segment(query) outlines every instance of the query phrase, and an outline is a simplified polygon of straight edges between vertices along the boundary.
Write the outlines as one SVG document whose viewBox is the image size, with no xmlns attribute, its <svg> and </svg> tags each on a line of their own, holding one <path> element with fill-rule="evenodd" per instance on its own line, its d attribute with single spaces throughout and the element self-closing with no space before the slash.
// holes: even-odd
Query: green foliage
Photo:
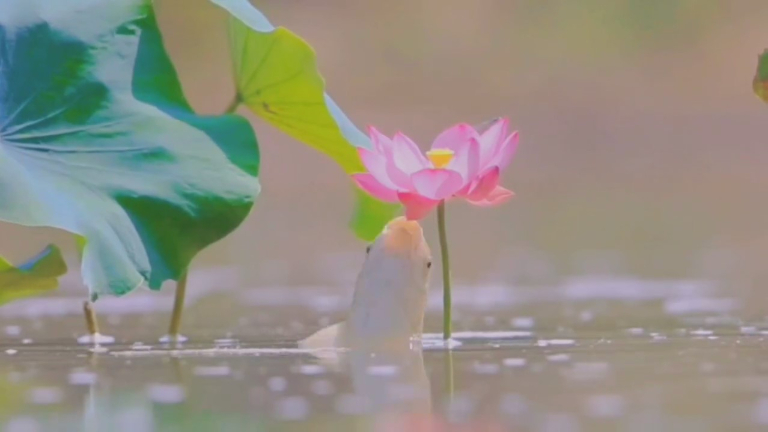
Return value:
<svg viewBox="0 0 768 432">
<path fill-rule="evenodd" d="M 234 115 L 208 117 L 196 115 L 185 99 L 175 71 L 165 51 L 150 0 L 3 0 L 0 4 L 0 219 L 19 225 L 56 227 L 81 236 L 83 277 L 94 299 L 99 293 L 122 295 L 143 284 L 157 290 L 165 280 L 177 280 L 198 252 L 233 231 L 246 217 L 259 190 L 258 175 L 259 152 L 253 130 L 244 118 Z"/>
<path fill-rule="evenodd" d="M 768 102 L 768 48 L 758 55 L 757 65 L 755 75 L 753 79 L 753 90 L 758 97 L 765 102 Z"/>
<path fill-rule="evenodd" d="M 365 172 L 355 147 L 367 147 L 371 145 L 367 136 L 357 129 L 325 91 L 325 83 L 318 70 L 316 56 L 310 45 L 294 33 L 282 27 L 275 27 L 247 0 L 211 0 L 234 15 L 229 24 L 230 45 L 238 99 L 254 113 L 292 137 L 329 156 L 348 173 Z M 356 211 L 352 223 L 353 228 L 358 235 L 366 240 L 372 240 L 399 209 L 399 205 L 384 203 L 358 191 Z"/>
<path fill-rule="evenodd" d="M 58 278 L 67 272 L 67 267 L 60 251 L 55 245 L 49 245 L 40 253 L 22 265 L 15 267 L 0 256 L 0 305 L 22 298 L 38 295 L 56 289 L 58 285 Z"/>
</svg>

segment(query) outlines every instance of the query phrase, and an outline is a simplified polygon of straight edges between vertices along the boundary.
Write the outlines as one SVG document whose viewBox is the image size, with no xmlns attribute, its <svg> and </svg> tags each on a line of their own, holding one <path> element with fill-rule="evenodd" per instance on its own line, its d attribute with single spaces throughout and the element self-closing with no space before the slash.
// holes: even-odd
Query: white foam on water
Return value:
<svg viewBox="0 0 768 432">
<path fill-rule="evenodd" d="M 115 342 L 115 338 L 107 335 L 103 335 L 99 333 L 93 334 L 88 334 L 81 336 L 76 339 L 79 344 L 112 344 Z"/>
</svg>

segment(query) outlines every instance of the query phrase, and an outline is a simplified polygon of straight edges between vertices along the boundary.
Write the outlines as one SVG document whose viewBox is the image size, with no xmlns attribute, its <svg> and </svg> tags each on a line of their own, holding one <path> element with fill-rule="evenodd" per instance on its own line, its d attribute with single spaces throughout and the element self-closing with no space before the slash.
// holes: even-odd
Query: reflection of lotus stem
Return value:
<svg viewBox="0 0 768 432">
<path fill-rule="evenodd" d="M 445 354 L 446 355 L 445 360 L 445 377 L 448 397 L 451 402 L 454 395 L 454 379 L 453 356 L 453 351 L 450 347 Z"/>
<path fill-rule="evenodd" d="M 171 320 L 168 334 L 172 337 L 177 337 L 180 333 L 181 320 L 184 304 L 188 271 L 185 270 L 177 282 L 175 293 Z"/>
<path fill-rule="evenodd" d="M 445 221 L 445 200 L 438 205 L 437 211 L 439 236 L 442 264 L 443 288 L 443 335 L 445 341 L 451 338 L 451 290 L 450 269 L 448 248 Z"/>
<path fill-rule="evenodd" d="M 88 334 L 93 335 L 99 333 L 99 329 L 97 319 L 91 302 L 86 300 L 83 304 L 83 310 L 85 318 Z"/>
</svg>

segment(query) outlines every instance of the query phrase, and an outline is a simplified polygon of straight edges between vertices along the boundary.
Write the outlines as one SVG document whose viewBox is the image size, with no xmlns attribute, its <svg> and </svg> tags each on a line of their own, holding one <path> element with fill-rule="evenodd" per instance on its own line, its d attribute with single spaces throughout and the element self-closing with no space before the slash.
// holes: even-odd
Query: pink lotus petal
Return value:
<svg viewBox="0 0 768 432">
<path fill-rule="evenodd" d="M 398 190 L 403 191 L 409 191 L 413 189 L 412 181 L 411 180 L 410 175 L 407 174 L 395 165 L 394 160 L 390 157 L 388 157 L 385 164 L 385 169 L 388 177 L 392 184 L 394 184 Z"/>
<path fill-rule="evenodd" d="M 373 150 L 377 153 L 383 154 L 386 150 L 392 147 L 392 141 L 387 136 L 383 134 L 374 127 L 369 125 L 368 130 L 369 136 L 373 145 Z"/>
<path fill-rule="evenodd" d="M 495 154 L 490 163 L 492 165 L 498 166 L 503 171 L 510 163 L 518 147 L 519 141 L 519 135 L 517 131 L 510 134 L 504 142 L 496 155 Z"/>
<path fill-rule="evenodd" d="M 471 125 L 464 123 L 460 123 L 445 130 L 438 135 L 433 142 L 431 148 L 433 149 L 437 149 L 441 148 L 454 150 L 456 152 L 470 141 L 471 138 L 479 139 L 479 136 L 475 130 Z"/>
<path fill-rule="evenodd" d="M 469 201 L 480 201 L 485 199 L 498 185 L 500 177 L 500 171 L 499 167 L 491 167 L 482 173 L 476 184 L 469 192 L 466 196 Z"/>
<path fill-rule="evenodd" d="M 398 195 L 396 191 L 387 187 L 381 183 L 372 175 L 367 173 L 352 174 L 352 178 L 360 188 L 372 196 L 382 201 L 389 202 L 398 202 Z"/>
<path fill-rule="evenodd" d="M 446 169 L 442 169 L 426 168 L 412 175 L 411 178 L 415 191 L 426 198 L 440 200 L 447 198 L 451 196 L 464 186 L 464 182 L 461 175 L 458 172 Z"/>
<path fill-rule="evenodd" d="M 477 206 L 486 207 L 495 206 L 503 203 L 514 197 L 514 192 L 511 191 L 500 186 L 497 186 L 494 190 L 489 193 L 484 200 L 477 201 L 467 200 L 472 204 Z"/>
<path fill-rule="evenodd" d="M 505 141 L 506 135 L 508 129 L 509 121 L 507 118 L 502 118 L 491 125 L 480 137 L 480 166 L 482 170 L 489 167 L 493 158 L 499 151 L 502 145 Z"/>
<path fill-rule="evenodd" d="M 384 156 L 364 148 L 357 148 L 358 152 L 363 164 L 367 169 L 376 179 L 380 183 L 384 186 L 390 189 L 397 189 L 396 183 L 392 181 L 387 170 L 387 161 Z"/>
<path fill-rule="evenodd" d="M 422 219 L 429 214 L 429 212 L 437 206 L 441 202 L 438 200 L 433 200 L 414 193 L 404 193 L 402 192 L 397 194 L 400 201 L 404 206 L 406 210 L 405 215 L 407 220 L 418 220 Z"/>
<path fill-rule="evenodd" d="M 453 159 L 452 159 L 447 168 L 455 171 L 462 175 L 464 181 L 467 185 L 472 182 L 476 178 L 479 168 L 479 142 L 474 138 L 470 138 L 468 144 L 457 150 Z"/>
<path fill-rule="evenodd" d="M 430 166 L 430 164 L 426 157 L 412 140 L 403 134 L 398 132 L 395 136 L 392 142 L 392 158 L 396 166 L 401 170 L 409 175 Z"/>
</svg>

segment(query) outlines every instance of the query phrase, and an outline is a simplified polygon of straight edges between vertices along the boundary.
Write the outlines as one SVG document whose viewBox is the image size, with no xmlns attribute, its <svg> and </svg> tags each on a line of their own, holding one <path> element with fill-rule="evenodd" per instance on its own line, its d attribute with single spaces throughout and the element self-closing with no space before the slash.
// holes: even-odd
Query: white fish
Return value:
<svg viewBox="0 0 768 432">
<path fill-rule="evenodd" d="M 412 339 L 421 337 L 427 299 L 432 255 L 424 237 L 422 228 L 418 222 L 399 217 L 389 222 L 377 239 L 369 247 L 364 265 L 358 276 L 350 312 L 346 320 L 323 329 L 298 343 L 300 347 L 309 349 L 328 348 L 396 349 L 409 347 Z"/>
</svg>

